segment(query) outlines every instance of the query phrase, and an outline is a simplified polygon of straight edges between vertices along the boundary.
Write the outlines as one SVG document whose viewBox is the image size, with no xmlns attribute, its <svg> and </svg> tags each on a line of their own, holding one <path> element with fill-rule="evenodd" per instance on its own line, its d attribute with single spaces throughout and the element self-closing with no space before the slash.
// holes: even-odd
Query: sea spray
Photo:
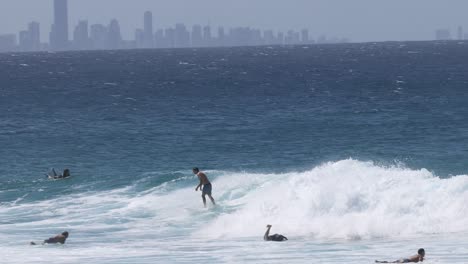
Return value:
<svg viewBox="0 0 468 264">
<path fill-rule="evenodd" d="M 261 235 L 266 224 L 273 224 L 273 230 L 292 236 L 347 239 L 369 239 L 379 237 L 405 237 L 424 234 L 439 234 L 468 231 L 465 224 L 468 220 L 466 205 L 468 201 L 468 176 L 462 175 L 442 180 L 425 169 L 413 170 L 402 167 L 391 167 L 379 166 L 373 163 L 349 159 L 336 162 L 329 162 L 307 171 L 276 174 L 212 171 L 214 197 L 219 201 L 219 206 L 203 209 L 200 193 L 193 190 L 197 182 L 195 178 L 185 176 L 177 180 L 172 180 L 138 193 L 135 186 L 100 192 L 87 192 L 45 201 L 19 204 L 5 204 L 0 207 L 0 214 L 4 223 L 16 221 L 16 226 L 26 229 L 46 229 L 53 225 L 59 228 L 72 228 L 84 233 L 100 233 L 117 232 L 121 236 L 130 238 L 134 235 L 143 233 L 159 236 L 187 236 L 212 238 L 253 237 Z M 0 230 L 9 229 L 8 225 L 1 225 Z"/>
</svg>

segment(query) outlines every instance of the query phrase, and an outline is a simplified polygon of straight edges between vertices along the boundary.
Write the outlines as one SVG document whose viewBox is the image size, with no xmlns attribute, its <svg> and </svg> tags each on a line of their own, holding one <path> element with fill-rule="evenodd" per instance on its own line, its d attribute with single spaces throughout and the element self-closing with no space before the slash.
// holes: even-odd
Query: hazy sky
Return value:
<svg viewBox="0 0 468 264">
<path fill-rule="evenodd" d="M 463 25 L 468 33 L 468 0 L 69 0 L 70 33 L 79 19 L 88 19 L 90 24 L 99 23 L 108 24 L 110 19 L 115 18 L 119 20 L 124 38 L 133 38 L 134 28 L 142 27 L 144 10 L 153 11 L 155 27 L 167 27 L 183 21 L 190 27 L 195 23 L 226 27 L 241 26 L 249 26 L 264 29 L 283 30 L 308 28 L 314 38 L 321 35 L 345 37 L 355 41 L 403 40 L 434 39 L 434 29 L 441 28 L 452 29 L 452 36 L 455 36 L 457 25 Z M 47 41 L 53 12 L 53 0 L 0 0 L 0 34 L 15 33 L 24 28 L 30 20 L 40 22 L 42 39 Z"/>
</svg>

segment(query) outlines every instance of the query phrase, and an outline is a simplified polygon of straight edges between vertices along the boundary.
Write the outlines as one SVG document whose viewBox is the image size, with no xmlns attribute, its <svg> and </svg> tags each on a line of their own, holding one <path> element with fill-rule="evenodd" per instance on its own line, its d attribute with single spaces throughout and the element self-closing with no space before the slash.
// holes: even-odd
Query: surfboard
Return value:
<svg viewBox="0 0 468 264">
<path fill-rule="evenodd" d="M 48 175 L 48 179 L 55 180 L 62 180 L 70 178 L 72 176 L 62 177 L 58 175 L 56 176 Z"/>
</svg>

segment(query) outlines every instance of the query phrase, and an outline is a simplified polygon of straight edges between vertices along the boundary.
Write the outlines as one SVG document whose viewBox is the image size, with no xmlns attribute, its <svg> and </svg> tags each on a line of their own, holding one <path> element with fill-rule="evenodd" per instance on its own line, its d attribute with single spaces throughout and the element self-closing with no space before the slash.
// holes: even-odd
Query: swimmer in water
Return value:
<svg viewBox="0 0 468 264">
<path fill-rule="evenodd" d="M 43 241 L 42 244 L 55 244 L 59 243 L 64 245 L 69 235 L 70 234 L 66 231 L 54 237 L 52 237 Z M 30 245 L 38 245 L 34 242 L 31 242 Z"/>
</svg>

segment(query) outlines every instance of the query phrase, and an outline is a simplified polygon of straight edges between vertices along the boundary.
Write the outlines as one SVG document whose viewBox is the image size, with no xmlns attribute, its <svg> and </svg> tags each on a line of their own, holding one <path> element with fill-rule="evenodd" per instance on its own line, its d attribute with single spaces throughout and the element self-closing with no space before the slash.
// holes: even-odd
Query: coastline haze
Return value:
<svg viewBox="0 0 468 264">
<path fill-rule="evenodd" d="M 456 29 L 458 25 L 468 28 L 466 13 L 468 2 L 460 0 L 448 2 L 437 0 L 418 0 L 409 2 L 400 0 L 390 2 L 366 0 L 349 1 L 337 0 L 319 0 L 315 1 L 297 0 L 292 4 L 281 1 L 258 0 L 253 3 L 247 0 L 229 1 L 201 0 L 196 2 L 187 0 L 162 1 L 144 0 L 134 2 L 123 0 L 101 0 L 97 2 L 89 0 L 69 0 L 69 31 L 71 32 L 80 20 L 88 20 L 90 24 L 108 24 L 112 18 L 119 20 L 124 39 L 133 39 L 135 29 L 143 27 L 143 12 L 148 11 L 153 12 L 155 29 L 168 27 L 180 22 L 190 27 L 194 24 L 231 27 L 248 26 L 264 30 L 269 29 L 285 31 L 290 29 L 299 30 L 306 28 L 310 30 L 311 37 L 316 38 L 322 35 L 342 37 L 357 41 L 414 40 L 428 40 L 434 38 L 434 31 L 439 28 L 446 28 L 452 30 L 452 36 L 456 36 Z M 3 21 L 0 25 L 0 34 L 14 34 L 26 28 L 29 22 L 36 21 L 41 24 L 41 40 L 47 42 L 53 18 L 53 1 L 9 0 L 2 0 L 3 6 L 0 12 Z"/>
</svg>

